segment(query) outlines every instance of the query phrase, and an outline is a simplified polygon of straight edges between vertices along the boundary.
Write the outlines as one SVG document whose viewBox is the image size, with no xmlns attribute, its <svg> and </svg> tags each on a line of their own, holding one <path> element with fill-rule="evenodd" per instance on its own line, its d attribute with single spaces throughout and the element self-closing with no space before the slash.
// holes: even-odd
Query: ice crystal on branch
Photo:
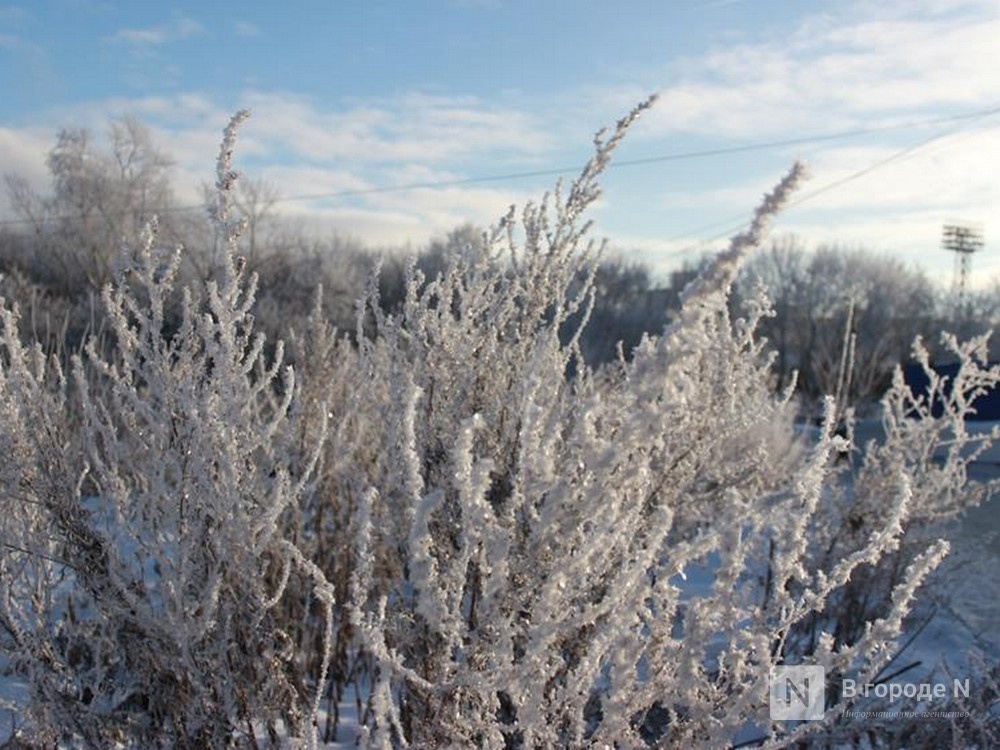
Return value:
<svg viewBox="0 0 1000 750">
<path fill-rule="evenodd" d="M 154 220 L 126 261 L 125 270 L 103 293 L 115 346 L 109 357 L 91 343 L 82 356 L 73 357 L 73 390 L 62 381 L 47 387 L 40 366 L 30 369 L 30 354 L 16 346 L 14 315 L 5 316 L 7 362 L 3 371 L 4 396 L 23 404 L 4 428 L 22 446 L 22 470 L 37 473 L 45 482 L 20 482 L 25 494 L 11 502 L 32 508 L 22 530 L 26 545 L 47 567 L 42 571 L 19 570 L 16 581 L 43 587 L 47 595 L 29 616 L 15 591 L 6 588 L 8 632 L 22 633 L 22 668 L 34 695 L 26 710 L 25 738 L 105 746 L 124 739 L 146 746 L 228 746 L 246 738 L 259 721 L 309 739 L 317 704 L 301 699 L 306 689 L 274 611 L 293 568 L 309 581 L 329 624 L 335 602 L 324 576 L 282 534 L 278 519 L 302 497 L 322 441 L 322 426 L 309 458 L 295 454 L 290 408 L 297 391 L 291 368 L 283 368 L 281 344 L 268 360 L 250 314 L 256 280 L 246 278 L 240 260 L 227 255 L 220 282 L 210 281 L 201 300 L 185 288 L 177 330 L 169 332 L 164 315 L 180 263 L 180 251 L 161 255 Z M 221 156 L 217 220 L 231 254 L 238 227 L 226 220 L 234 177 L 228 166 L 239 115 L 227 127 Z M 81 457 L 62 444 L 54 426 L 72 420 L 70 409 L 79 409 Z M 16 426 L 31 414 L 43 428 L 27 444 Z"/>
<path fill-rule="evenodd" d="M 741 264 L 806 173 L 798 163 L 760 205 L 749 227 L 687 288 L 676 322 L 638 347 L 631 361 L 592 373 L 579 359 L 576 341 L 588 312 L 588 273 L 595 251 L 583 209 L 599 194 L 596 181 L 640 107 L 607 140 L 596 138 L 597 153 L 563 197 L 563 189 L 504 218 L 486 237 L 483 253 L 454 257 L 442 275 L 428 282 L 411 270 L 406 301 L 398 316 L 379 316 L 373 337 L 363 343 L 356 397 L 382 421 L 366 438 L 386 448 L 367 473 L 371 487 L 358 493 L 353 620 L 375 667 L 364 742 L 372 746 L 595 747 L 607 744 L 724 745 L 750 722 L 777 741 L 792 739 L 768 717 L 767 678 L 771 666 L 808 660 L 844 674 L 871 675 L 883 665 L 919 584 L 944 553 L 938 546 L 912 560 L 884 592 L 883 605 L 865 614 L 863 634 L 846 644 L 822 629 L 837 624 L 831 609 L 855 574 L 899 549 L 913 501 L 906 466 L 892 460 L 895 481 L 881 514 L 838 562 L 816 558 L 817 545 L 841 519 L 826 503 L 832 456 L 844 449 L 832 400 L 819 443 L 806 450 L 791 434 L 792 405 L 769 390 L 770 356 L 755 328 L 770 306 L 761 296 L 747 301 L 745 318 L 732 318 L 728 294 Z M 707 591 L 687 585 L 685 572 L 709 569 L 715 581 Z"/>
</svg>

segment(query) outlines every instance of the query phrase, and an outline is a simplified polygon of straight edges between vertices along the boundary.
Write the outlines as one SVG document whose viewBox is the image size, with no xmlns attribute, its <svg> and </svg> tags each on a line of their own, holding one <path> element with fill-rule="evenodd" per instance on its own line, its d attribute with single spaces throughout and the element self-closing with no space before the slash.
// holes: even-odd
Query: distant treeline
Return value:
<svg viewBox="0 0 1000 750">
<path fill-rule="evenodd" d="M 106 146 L 82 129 L 61 130 L 47 160 L 52 183 L 47 193 L 37 195 L 20 175 L 6 175 L 6 188 L 19 219 L 0 230 L 0 295 L 19 303 L 26 322 L 24 332 L 44 341 L 51 350 L 71 353 L 105 328 L 99 292 L 121 265 L 122 253 L 142 242 L 143 227 L 155 215 L 159 225 L 158 242 L 184 246 L 182 274 L 189 282 L 208 278 L 219 258 L 219 238 L 209 218 L 211 190 L 206 186 L 206 211 L 180 211 L 171 186 L 172 160 L 154 146 L 149 130 L 136 119 L 113 121 Z M 861 402 L 877 398 L 887 386 L 894 365 L 909 359 L 911 343 L 919 334 L 934 351 L 941 330 L 949 329 L 964 337 L 992 327 L 1000 310 L 1000 284 L 968 295 L 961 304 L 914 266 L 859 248 L 824 246 L 809 250 L 797 239 L 783 236 L 758 253 L 742 275 L 732 301 L 737 312 L 752 284 L 764 283 L 776 310 L 762 328 L 775 352 L 775 388 L 786 388 L 795 374 L 799 392 L 809 400 L 834 391 L 845 344 L 854 336 L 850 400 Z M 400 312 L 406 265 L 414 262 L 428 281 L 447 270 L 450 257 L 484 241 L 482 230 L 467 224 L 418 249 L 372 247 L 338 235 L 317 239 L 277 213 L 278 192 L 265 180 L 243 179 L 238 183 L 237 206 L 246 221 L 241 248 L 250 268 L 261 277 L 254 318 L 271 340 L 302 328 L 322 286 L 322 310 L 330 322 L 353 338 L 365 327 L 358 324 L 357 303 L 376 276 L 382 310 Z M 580 341 L 584 358 L 593 366 L 630 355 L 645 333 L 659 333 L 669 322 L 685 285 L 696 275 L 699 263 L 688 263 L 662 280 L 625 248 L 608 253 L 596 267 L 595 295 L 588 325 Z"/>
</svg>

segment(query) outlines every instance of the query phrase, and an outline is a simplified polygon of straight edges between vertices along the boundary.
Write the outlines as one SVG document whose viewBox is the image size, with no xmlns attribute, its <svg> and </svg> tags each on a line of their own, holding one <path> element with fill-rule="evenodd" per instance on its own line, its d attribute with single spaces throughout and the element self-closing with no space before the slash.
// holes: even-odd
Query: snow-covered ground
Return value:
<svg viewBox="0 0 1000 750">
<path fill-rule="evenodd" d="M 326 743 L 324 747 L 329 749 L 340 748 L 352 748 L 356 747 L 358 736 L 358 711 L 357 694 L 353 685 L 349 685 L 345 690 L 343 699 L 339 705 L 339 721 L 336 731 L 336 741 Z"/>
<path fill-rule="evenodd" d="M 969 650 L 984 655 L 991 661 L 1000 660 L 1000 520 L 1000 497 L 993 497 L 980 506 L 970 510 L 947 530 L 947 535 L 952 545 L 952 552 L 928 582 L 927 589 L 937 607 L 937 612 L 900 660 L 907 663 L 919 659 L 924 666 L 935 667 L 944 659 L 950 668 L 961 671 L 966 664 Z M 973 468 L 971 478 L 982 481 L 1000 478 L 1000 463 L 979 462 Z"/>
<path fill-rule="evenodd" d="M 942 664 L 960 673 L 967 669 L 969 652 L 986 656 L 989 661 L 1000 661 L 1000 504 L 1000 497 L 992 497 L 981 506 L 969 510 L 942 531 L 951 544 L 951 553 L 925 584 L 923 604 L 928 605 L 925 616 L 910 623 L 911 630 L 903 639 L 916 635 L 893 665 L 896 670 L 919 660 L 920 666 L 899 679 L 911 681 L 935 672 L 940 676 Z M 970 468 L 969 479 L 981 482 L 1000 479 L 1000 444 L 996 444 L 981 455 Z M 855 426 L 855 441 L 859 447 L 883 434 L 879 420 L 860 420 Z M 967 422 L 966 429 L 972 433 L 985 433 L 994 429 L 1000 422 Z"/>
</svg>

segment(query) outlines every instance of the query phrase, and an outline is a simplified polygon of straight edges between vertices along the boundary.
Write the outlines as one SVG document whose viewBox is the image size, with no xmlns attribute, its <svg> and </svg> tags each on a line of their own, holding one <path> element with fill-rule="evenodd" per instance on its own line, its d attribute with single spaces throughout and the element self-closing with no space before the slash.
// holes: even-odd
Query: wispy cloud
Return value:
<svg viewBox="0 0 1000 750">
<path fill-rule="evenodd" d="M 34 19 L 30 12 L 19 6 L 13 5 L 0 6 L 0 26 L 5 27 L 0 29 L 0 49 L 4 49 L 18 53 L 26 53 L 34 55 L 42 55 L 44 51 L 41 46 L 31 41 L 26 36 L 27 28 Z"/>
<path fill-rule="evenodd" d="M 182 17 L 165 24 L 144 28 L 122 28 L 109 37 L 109 41 L 126 43 L 135 49 L 157 47 L 167 43 L 184 39 L 203 33 L 206 29 L 197 21 L 187 17 Z"/>
<path fill-rule="evenodd" d="M 542 120 L 528 112 L 501 106 L 472 97 L 455 97 L 410 93 L 391 98 L 373 99 L 344 108 L 324 106 L 309 98 L 285 92 L 253 92 L 244 97 L 244 103 L 256 113 L 252 130 L 274 148 L 294 157 L 313 161 L 344 160 L 373 163 L 406 162 L 438 164 L 454 159 L 482 157 L 504 153 L 521 160 L 542 154 L 553 145 Z"/>
<path fill-rule="evenodd" d="M 647 135 L 687 133 L 728 138 L 753 138 L 808 129 L 852 127 L 941 106 L 974 106 L 1000 98 L 1000 80 L 995 76 L 996 42 L 1000 37 L 1000 4 L 982 1 L 962 3 L 963 13 L 952 12 L 957 3 L 915 3 L 848 6 L 837 15 L 821 13 L 804 17 L 796 27 L 783 36 L 733 43 L 730 39 L 702 55 L 676 60 L 660 71 L 648 70 L 634 77 L 645 81 L 644 87 L 621 88 L 606 93 L 611 109 L 617 110 L 650 87 L 661 90 L 661 104 L 650 115 Z"/>
<path fill-rule="evenodd" d="M 270 181 L 282 197 L 295 199 L 279 203 L 279 211 L 325 233 L 335 229 L 380 246 L 424 242 L 466 221 L 487 224 L 497 220 L 511 202 L 520 203 L 534 195 L 500 185 L 374 191 L 370 189 L 446 181 L 480 174 L 479 156 L 506 157 L 511 165 L 543 157 L 552 144 L 543 122 L 533 115 L 469 97 L 451 97 L 412 92 L 346 106 L 332 106 L 286 92 L 248 92 L 235 105 L 254 111 L 238 138 L 237 163 L 249 176 Z M 201 197 L 200 186 L 212 180 L 211 169 L 220 133 L 231 113 L 202 94 L 185 94 L 109 100 L 65 112 L 63 116 L 102 135 L 108 118 L 133 114 L 151 124 L 156 145 L 177 160 L 174 170 L 177 198 L 183 203 L 197 203 Z M 15 171 L 29 171 L 36 189 L 45 190 L 44 156 L 51 143 L 33 148 L 30 170 L 22 160 Z M 14 139 L 0 139 L 0 169 L 20 147 Z M 304 196 L 329 196 L 311 201 Z"/>
<path fill-rule="evenodd" d="M 248 172 L 272 181 L 284 197 L 332 194 L 322 201 L 297 201 L 280 204 L 285 215 L 305 218 L 328 231 L 334 228 L 378 245 L 426 241 L 468 221 L 485 225 L 494 222 L 511 202 L 523 202 L 529 195 L 503 186 L 479 186 L 413 189 L 344 195 L 337 193 L 446 181 L 480 174 L 479 157 L 505 157 L 513 164 L 543 157 L 552 144 L 542 120 L 528 113 L 468 97 L 451 97 L 412 92 L 337 108 L 283 92 L 253 92 L 242 100 L 255 114 L 244 130 L 240 151 L 247 157 Z"/>
<path fill-rule="evenodd" d="M 31 15 L 24 8 L 17 6 L 0 6 L 0 23 L 12 25 L 17 25 L 22 24 L 30 19 Z"/>
<path fill-rule="evenodd" d="M 708 147 L 798 138 L 985 110 L 1000 104 L 1000 81 L 994 73 L 996 40 L 1000 38 L 1000 5 L 982 0 L 928 1 L 841 5 L 836 11 L 806 16 L 785 36 L 722 44 L 700 56 L 673 62 L 666 68 L 635 76 L 643 85 L 585 92 L 591 112 L 620 112 L 649 89 L 660 89 L 662 99 L 633 135 L 632 146 L 648 153 L 676 151 L 676 136 L 696 134 Z M 769 151 L 757 159 L 741 158 L 734 165 L 757 163 L 734 174 L 719 159 L 704 163 L 705 172 L 686 184 L 667 179 L 668 186 L 645 198 L 662 207 L 666 235 L 690 230 L 683 244 L 690 248 L 719 233 L 757 199 L 769 173 L 778 174 L 784 162 L 802 156 L 810 162 L 815 176 L 802 193 L 844 180 L 862 171 L 867 173 L 788 211 L 778 220 L 781 227 L 794 228 L 813 242 L 848 242 L 889 250 L 947 273 L 948 261 L 937 250 L 941 221 L 949 217 L 985 221 L 1000 210 L 994 175 L 1000 167 L 1000 129 L 995 116 L 980 121 L 890 132 L 840 142 L 807 144 Z M 652 257 L 677 251 L 634 232 L 632 239 Z M 903 151 L 950 129 L 955 132 L 907 153 Z"/>
<path fill-rule="evenodd" d="M 243 20 L 237 20 L 233 26 L 233 30 L 237 37 L 255 37 L 260 36 L 261 32 L 258 26 L 250 22 Z"/>
</svg>

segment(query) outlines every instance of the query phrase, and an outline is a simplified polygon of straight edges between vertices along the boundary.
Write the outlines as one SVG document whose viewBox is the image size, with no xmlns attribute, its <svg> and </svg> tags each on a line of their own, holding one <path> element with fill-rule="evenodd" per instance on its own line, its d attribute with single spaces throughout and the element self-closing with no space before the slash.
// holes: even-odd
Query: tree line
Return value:
<svg viewBox="0 0 1000 750">
<path fill-rule="evenodd" d="M 51 348 L 72 352 L 104 324 L 96 295 L 115 276 L 123 247 L 136 247 L 144 224 L 156 214 L 160 244 L 185 247 L 180 275 L 186 283 L 207 278 L 221 261 L 221 239 L 207 212 L 180 206 L 172 188 L 172 158 L 157 147 L 148 127 L 133 117 L 112 120 L 103 142 L 85 129 L 63 128 L 46 160 L 50 181 L 48 192 L 37 194 L 20 175 L 5 175 L 7 194 L 17 218 L 0 232 L 0 285 L 9 298 L 24 299 L 34 334 L 43 331 Z M 857 403 L 871 403 L 886 390 L 894 365 L 911 360 L 913 339 L 921 336 L 935 357 L 948 356 L 937 349 L 942 329 L 966 338 L 989 330 L 1000 317 L 1000 280 L 967 295 L 960 306 L 953 293 L 932 281 L 919 267 L 866 249 L 824 244 L 812 249 L 795 236 L 776 237 L 746 264 L 730 300 L 735 312 L 759 283 L 773 302 L 773 315 L 760 325 L 775 353 L 774 388 L 786 388 L 795 377 L 798 394 L 813 402 L 835 390 L 845 342 L 854 337 L 849 399 Z M 411 261 L 428 281 L 441 274 L 453 254 L 483 246 L 484 230 L 467 223 L 419 248 L 372 247 L 346 236 L 310 234 L 278 213 L 279 192 L 266 180 L 241 178 L 233 196 L 234 208 L 247 224 L 237 249 L 264 281 L 254 311 L 260 327 L 275 339 L 305 320 L 320 286 L 325 316 L 340 330 L 355 334 L 356 305 L 377 265 L 380 303 L 385 311 L 397 310 L 405 296 L 404 279 Z M 681 291 L 709 261 L 688 262 L 660 279 L 648 265 L 621 250 L 611 250 L 598 264 L 593 284 L 594 304 L 579 342 L 590 366 L 630 357 L 644 336 L 660 333 L 679 308 Z M 207 208 L 213 189 L 203 186 Z"/>
</svg>

